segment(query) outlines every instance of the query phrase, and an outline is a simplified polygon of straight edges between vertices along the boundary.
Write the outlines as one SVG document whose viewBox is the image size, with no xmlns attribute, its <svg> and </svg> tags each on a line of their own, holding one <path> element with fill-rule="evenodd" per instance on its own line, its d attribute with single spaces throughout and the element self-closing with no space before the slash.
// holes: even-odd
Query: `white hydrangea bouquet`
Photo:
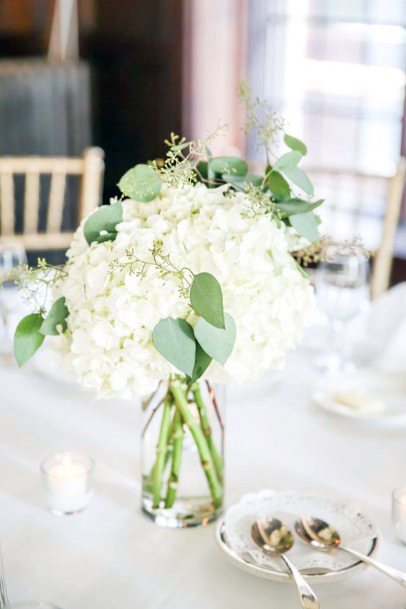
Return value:
<svg viewBox="0 0 406 609">
<path fill-rule="evenodd" d="M 235 157 L 212 157 L 208 148 L 211 140 L 188 142 L 172 134 L 166 159 L 132 167 L 118 183 L 123 196 L 95 210 L 77 230 L 63 267 L 52 267 L 42 260 L 37 268 L 24 267 L 14 279 L 26 289 L 34 280 L 52 288 L 53 303 L 47 313 L 41 305 L 19 323 L 14 338 L 15 357 L 22 366 L 49 336 L 80 384 L 103 397 L 142 398 L 145 421 L 143 428 L 143 509 L 162 525 L 177 526 L 197 524 L 211 520 L 218 514 L 223 502 L 223 416 L 218 392 L 212 382 L 247 382 L 283 366 L 286 352 L 298 343 L 304 327 L 314 315 L 313 292 L 306 274 L 291 251 L 319 241 L 318 219 L 313 210 L 323 202 L 314 198 L 312 185 L 299 164 L 307 149 L 301 141 L 284 133 L 276 117 L 268 115 L 266 126 L 255 122 L 254 108 L 251 104 L 251 127 L 261 127 L 259 138 L 284 141 L 285 150 L 276 158 L 267 145 L 268 162 L 263 175 L 252 175 L 245 160 Z"/>
</svg>

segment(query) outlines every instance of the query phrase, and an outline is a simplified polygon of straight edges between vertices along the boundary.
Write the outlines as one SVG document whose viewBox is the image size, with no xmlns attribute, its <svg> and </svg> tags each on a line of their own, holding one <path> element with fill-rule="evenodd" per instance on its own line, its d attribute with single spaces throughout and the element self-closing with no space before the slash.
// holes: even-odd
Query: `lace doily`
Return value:
<svg viewBox="0 0 406 609">
<path fill-rule="evenodd" d="M 318 517 L 332 525 L 340 534 L 343 544 L 364 553 L 370 551 L 372 540 L 378 533 L 375 523 L 348 503 L 323 495 L 312 493 L 263 491 L 244 496 L 239 503 L 229 508 L 225 516 L 225 532 L 228 545 L 239 554 L 249 554 L 260 565 L 265 565 L 279 572 L 287 571 L 281 558 L 265 556 L 257 547 L 251 537 L 251 525 L 257 517 L 274 516 L 279 518 L 294 531 L 294 524 L 298 517 Z M 295 534 L 295 543 L 288 555 L 299 569 L 326 569 L 336 571 L 351 567 L 358 560 L 337 548 L 328 553 L 319 551 L 303 541 Z"/>
</svg>

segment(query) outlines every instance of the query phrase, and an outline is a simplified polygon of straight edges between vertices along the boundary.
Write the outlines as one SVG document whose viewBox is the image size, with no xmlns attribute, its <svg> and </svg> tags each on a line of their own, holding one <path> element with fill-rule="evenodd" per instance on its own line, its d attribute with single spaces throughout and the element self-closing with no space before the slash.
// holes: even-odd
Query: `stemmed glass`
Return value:
<svg viewBox="0 0 406 609">
<path fill-rule="evenodd" d="M 0 546 L 0 609 L 61 609 L 54 605 L 41 600 L 21 603 L 22 604 L 10 604 L 8 598 L 5 580 L 1 548 Z"/>
<path fill-rule="evenodd" d="M 330 370 L 347 369 L 352 367 L 348 355 L 349 339 L 345 332 L 347 324 L 366 308 L 369 297 L 369 271 L 368 260 L 362 249 L 358 245 L 336 244 L 328 248 L 326 261 L 321 264 L 316 275 L 316 293 L 319 306 L 326 316 L 329 324 L 330 335 L 328 351 L 319 363 Z"/>
<path fill-rule="evenodd" d="M 1 282 L 0 297 L 0 354 L 6 358 L 12 353 L 12 347 L 10 333 L 10 315 L 18 304 L 17 289 L 14 282 L 7 280 L 11 271 L 18 266 L 27 262 L 27 257 L 24 248 L 16 242 L 7 240 L 0 239 L 0 278 Z"/>
</svg>

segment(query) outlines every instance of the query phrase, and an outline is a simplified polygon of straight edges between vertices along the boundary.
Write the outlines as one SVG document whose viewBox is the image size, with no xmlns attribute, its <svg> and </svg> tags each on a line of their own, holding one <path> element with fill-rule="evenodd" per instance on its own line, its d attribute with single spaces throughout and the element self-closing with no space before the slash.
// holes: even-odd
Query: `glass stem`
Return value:
<svg viewBox="0 0 406 609">
<path fill-rule="evenodd" d="M 222 488 L 217 475 L 207 441 L 202 429 L 195 420 L 189 409 L 186 393 L 187 388 L 178 380 L 170 382 L 169 390 L 173 396 L 176 405 L 184 422 L 190 430 L 198 450 L 200 459 L 210 490 L 215 509 L 221 506 L 222 500 Z"/>
<path fill-rule="evenodd" d="M 212 435 L 212 430 L 204 401 L 201 394 L 200 388 L 198 383 L 194 383 L 191 387 L 195 402 L 198 410 L 202 429 L 207 441 L 217 475 L 221 482 L 223 478 L 223 466 L 222 459 L 214 443 Z"/>
<path fill-rule="evenodd" d="M 6 588 L 4 571 L 3 564 L 2 556 L 1 551 L 1 547 L 0 549 L 0 609 L 9 609 L 10 605 L 9 604 L 7 592 Z"/>
<path fill-rule="evenodd" d="M 161 426 L 158 443 L 156 451 L 156 459 L 153 471 L 153 508 L 159 508 L 161 500 L 161 491 L 163 475 L 166 463 L 170 433 L 171 414 L 172 406 L 172 401 L 168 398 L 164 400 Z"/>
</svg>

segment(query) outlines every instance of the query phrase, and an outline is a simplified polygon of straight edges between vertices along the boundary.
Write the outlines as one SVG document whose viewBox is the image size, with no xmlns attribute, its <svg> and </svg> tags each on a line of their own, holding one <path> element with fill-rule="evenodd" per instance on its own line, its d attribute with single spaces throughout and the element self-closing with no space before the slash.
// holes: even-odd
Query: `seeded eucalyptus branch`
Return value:
<svg viewBox="0 0 406 609">
<path fill-rule="evenodd" d="M 179 282 L 179 293 L 182 298 L 188 298 L 192 282 L 195 276 L 191 269 L 187 267 L 178 268 L 173 262 L 168 254 L 165 254 L 162 250 L 162 241 L 155 241 L 153 247 L 150 251 L 151 259 L 147 260 L 138 257 L 134 248 L 127 249 L 125 259 L 115 260 L 110 264 L 110 275 L 113 276 L 116 270 L 123 271 L 127 271 L 130 275 L 133 274 L 141 278 L 146 278 L 148 272 L 148 268 L 154 268 L 158 270 L 161 277 L 164 279 L 170 275 L 176 277 Z"/>
<path fill-rule="evenodd" d="M 220 124 L 207 138 L 189 141 L 173 132 L 165 142 L 168 148 L 165 158 L 134 166 L 123 175 L 118 184 L 121 194 L 121 199 L 113 199 L 109 205 L 102 205 L 85 220 L 83 234 L 89 246 L 93 248 L 104 242 L 115 240 L 124 217 L 122 198 L 126 198 L 146 204 L 160 196 L 162 188 L 185 188 L 201 183 L 208 188 L 223 186 L 224 197 L 229 199 L 237 198 L 237 193 L 244 193 L 242 215 L 248 219 L 265 215 L 273 222 L 291 227 L 312 244 L 312 254 L 303 250 L 293 255 L 300 265 L 307 265 L 311 257 L 320 259 L 324 245 L 320 241 L 318 229 L 319 220 L 315 211 L 324 201 L 315 199 L 313 186 L 300 164 L 307 151 L 305 144 L 284 131 L 284 120 L 261 100 L 254 97 L 246 84 L 241 84 L 240 96 L 246 107 L 246 131 L 254 130 L 259 144 L 264 147 L 267 163 L 264 171 L 259 175 L 250 173 L 248 163 L 237 156 L 213 156 L 209 148 L 216 137 L 223 135 L 228 127 Z M 162 355 L 192 382 L 200 377 L 213 359 L 224 364 L 232 352 L 237 330 L 233 320 L 224 310 L 221 286 L 213 275 L 203 272 L 195 275 L 191 269 L 177 266 L 157 240 L 146 259 L 139 258 L 135 248 L 128 249 L 125 258 L 113 261 L 110 266 L 110 276 L 120 270 L 144 278 L 153 266 L 162 278 L 176 277 L 180 296 L 188 300 L 190 306 L 199 318 L 193 328 L 186 319 L 162 319 L 152 331 L 152 341 Z M 67 268 L 53 267 L 40 259 L 36 269 L 23 264 L 8 280 L 13 281 L 21 288 L 36 311 L 21 321 L 15 335 L 15 349 L 17 360 L 21 365 L 37 350 L 46 334 L 56 334 L 66 331 L 69 312 L 64 298 L 57 299 L 45 317 L 46 294 L 40 303 L 41 285 L 47 290 L 67 275 Z M 286 150 L 278 157 L 275 152 L 282 143 Z"/>
<path fill-rule="evenodd" d="M 0 289 L 4 283 L 12 283 L 21 291 L 23 302 L 41 314 L 45 311 L 45 305 L 49 295 L 49 291 L 62 279 L 67 276 L 67 272 L 65 268 L 49 264 L 44 258 L 38 258 L 36 267 L 29 266 L 28 264 L 23 264 L 10 270 L 6 276 L 0 279 Z"/>
</svg>

